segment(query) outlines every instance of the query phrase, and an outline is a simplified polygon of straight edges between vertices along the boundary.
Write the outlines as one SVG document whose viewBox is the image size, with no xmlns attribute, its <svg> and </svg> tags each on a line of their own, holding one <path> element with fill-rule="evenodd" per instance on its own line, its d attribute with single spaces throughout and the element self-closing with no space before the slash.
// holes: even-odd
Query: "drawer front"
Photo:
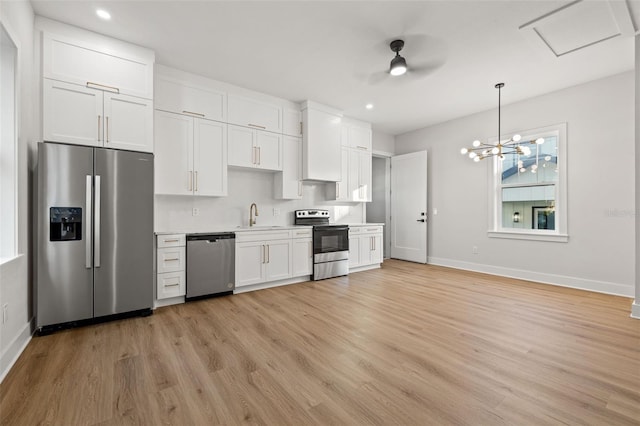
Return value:
<svg viewBox="0 0 640 426">
<path fill-rule="evenodd" d="M 273 240 L 291 239 L 292 235 L 292 230 L 280 230 L 278 231 L 256 231 L 236 232 L 236 242 L 255 242 Z"/>
<path fill-rule="evenodd" d="M 162 273 L 157 275 L 157 299 L 162 299 L 181 296 L 185 296 L 185 272 L 183 271 L 176 272 Z"/>
<path fill-rule="evenodd" d="M 349 226 L 349 235 L 357 235 L 361 233 L 363 228 L 359 226 Z"/>
<path fill-rule="evenodd" d="M 383 231 L 383 227 L 378 225 L 374 225 L 376 226 L 365 226 L 361 227 L 361 233 L 366 234 L 382 233 Z"/>
<path fill-rule="evenodd" d="M 183 271 L 185 270 L 185 247 L 178 247 L 174 248 L 171 247 L 167 248 L 161 248 L 157 250 L 157 272 L 161 273 Z"/>
<path fill-rule="evenodd" d="M 185 234 L 170 234 L 166 235 L 157 235 L 157 248 L 172 247 L 186 246 L 186 238 Z"/>
<path fill-rule="evenodd" d="M 311 229 L 302 229 L 298 230 L 293 230 L 292 233 L 293 238 L 309 238 L 313 236 L 313 230 Z"/>
</svg>

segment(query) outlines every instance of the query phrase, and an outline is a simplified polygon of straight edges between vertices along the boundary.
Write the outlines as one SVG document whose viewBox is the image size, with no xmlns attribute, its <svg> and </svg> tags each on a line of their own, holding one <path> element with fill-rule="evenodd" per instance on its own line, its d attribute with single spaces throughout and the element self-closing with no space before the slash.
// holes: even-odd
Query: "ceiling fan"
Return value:
<svg viewBox="0 0 640 426">
<path fill-rule="evenodd" d="M 401 38 L 394 38 L 389 41 L 377 44 L 375 48 L 378 62 L 381 56 L 390 49 L 395 55 L 391 60 L 388 69 L 376 71 L 366 74 L 360 74 L 368 84 L 377 84 L 388 79 L 395 81 L 407 81 L 421 78 L 433 72 L 442 66 L 446 59 L 446 49 L 443 42 L 436 38 L 421 34 L 408 34 Z M 406 75 L 403 79 L 395 80 L 396 77 Z M 407 59 L 399 53 L 402 51 L 406 53 Z M 367 61 L 371 62 L 373 55 Z M 389 75 L 395 78 L 389 79 Z"/>
</svg>

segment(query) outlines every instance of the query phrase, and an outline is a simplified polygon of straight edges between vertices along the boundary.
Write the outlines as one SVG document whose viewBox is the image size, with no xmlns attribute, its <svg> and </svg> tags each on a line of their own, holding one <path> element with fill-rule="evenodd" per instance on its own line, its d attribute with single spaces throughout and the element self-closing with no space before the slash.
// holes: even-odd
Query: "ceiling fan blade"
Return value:
<svg viewBox="0 0 640 426">
<path fill-rule="evenodd" d="M 387 79 L 390 75 L 389 72 L 385 71 L 378 71 L 380 72 L 375 72 L 369 75 L 367 82 L 369 85 L 373 85 L 378 84 L 382 82 Z"/>
</svg>

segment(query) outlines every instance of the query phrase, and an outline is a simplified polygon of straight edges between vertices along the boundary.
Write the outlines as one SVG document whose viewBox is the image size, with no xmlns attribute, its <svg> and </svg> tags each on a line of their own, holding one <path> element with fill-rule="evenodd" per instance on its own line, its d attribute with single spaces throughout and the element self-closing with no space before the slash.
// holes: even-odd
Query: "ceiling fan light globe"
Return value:
<svg viewBox="0 0 640 426">
<path fill-rule="evenodd" d="M 460 151 L 461 154 L 464 155 L 468 153 L 469 152 L 468 148 L 462 148 Z"/>
<path fill-rule="evenodd" d="M 512 139 L 515 142 L 519 142 L 521 139 L 521 135 L 517 134 L 513 136 Z"/>
<path fill-rule="evenodd" d="M 479 140 L 475 140 L 475 142 L 474 140 L 472 144 L 473 146 L 474 147 L 479 147 L 481 143 Z"/>
<path fill-rule="evenodd" d="M 399 55 L 395 55 L 397 56 L 392 59 L 390 66 L 390 74 L 393 76 L 399 76 L 405 74 L 407 70 L 406 60 L 401 56 Z"/>
<path fill-rule="evenodd" d="M 535 143 L 539 145 L 544 144 L 545 139 L 541 137 L 541 138 L 536 139 L 535 142 Z"/>
</svg>

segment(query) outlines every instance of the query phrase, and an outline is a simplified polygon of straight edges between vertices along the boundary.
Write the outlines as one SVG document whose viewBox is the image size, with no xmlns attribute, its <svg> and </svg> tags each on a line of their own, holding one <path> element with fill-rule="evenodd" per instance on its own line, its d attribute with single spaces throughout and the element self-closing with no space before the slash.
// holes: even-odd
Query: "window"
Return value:
<svg viewBox="0 0 640 426">
<path fill-rule="evenodd" d="M 490 205 L 492 209 L 489 237 L 568 242 L 567 229 L 566 186 L 566 123 L 522 132 L 522 141 L 545 140 L 541 144 L 533 142 L 520 145 L 528 147 L 522 155 L 508 155 L 502 160 L 494 158 L 490 187 L 494 189 L 491 193 Z"/>
<path fill-rule="evenodd" d="M 16 213 L 17 203 L 17 157 L 16 106 L 16 79 L 17 49 L 11 38 L 4 27 L 0 23 L 0 157 L 0 264 L 16 256 L 17 252 L 17 217 Z"/>
</svg>

